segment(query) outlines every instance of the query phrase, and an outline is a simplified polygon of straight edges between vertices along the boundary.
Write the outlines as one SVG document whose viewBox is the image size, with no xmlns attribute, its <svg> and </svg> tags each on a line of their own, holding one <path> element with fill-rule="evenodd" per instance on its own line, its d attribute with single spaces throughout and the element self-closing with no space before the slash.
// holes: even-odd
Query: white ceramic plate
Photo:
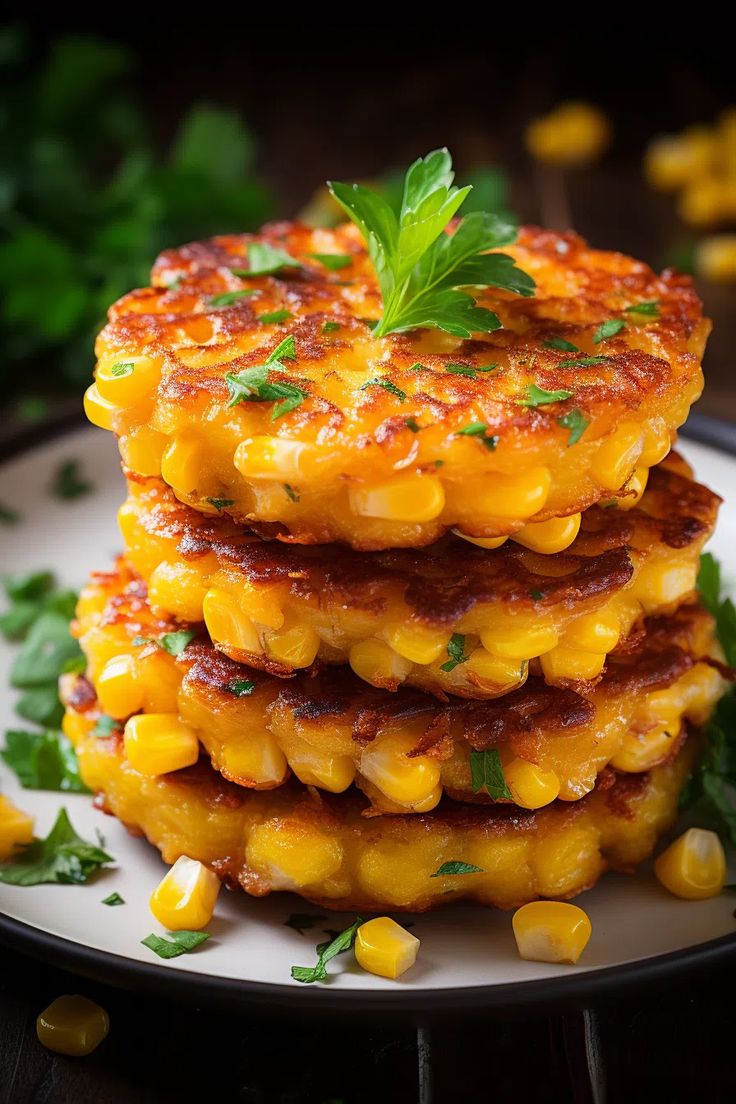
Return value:
<svg viewBox="0 0 736 1104">
<path fill-rule="evenodd" d="M 733 895 L 699 902 L 684 902 L 667 895 L 646 867 L 635 878 L 608 874 L 597 887 L 578 898 L 592 920 L 593 936 L 580 962 L 575 968 L 520 961 L 515 949 L 509 914 L 461 904 L 413 919 L 423 947 L 416 967 L 396 983 L 361 972 L 347 955 L 333 961 L 328 985 L 304 986 L 290 981 L 290 965 L 313 963 L 315 943 L 323 938 L 322 927 L 338 928 L 353 918 L 332 914 L 302 936 L 283 923 L 292 912 L 320 912 L 294 897 L 278 894 L 259 900 L 222 892 L 210 930 L 212 939 L 195 953 L 162 963 L 139 941 L 152 931 L 161 931 L 148 910 L 147 899 L 164 871 L 158 853 L 143 841 L 130 837 L 118 822 L 96 811 L 87 796 L 21 790 L 13 774 L 0 764 L 1 789 L 36 817 L 36 834 L 46 835 L 62 803 L 82 836 L 92 839 L 101 830 L 116 864 L 88 885 L 19 887 L 0 884 L 0 938 L 83 972 L 143 986 L 178 988 L 195 999 L 257 1000 L 294 1009 L 320 1007 L 427 1010 L 470 1005 L 497 1006 L 585 995 L 715 958 L 736 948 Z M 0 503 L 19 508 L 23 522 L 1 530 L 3 572 L 52 567 L 61 583 L 79 587 L 91 568 L 104 569 L 121 546 L 114 515 L 124 493 L 115 448 L 108 434 L 84 428 L 23 453 L 0 468 Z M 706 446 L 687 442 L 681 448 L 695 466 L 699 478 L 727 498 L 712 547 L 736 581 L 736 458 Z M 59 462 L 76 457 L 96 487 L 92 493 L 65 504 L 48 495 L 48 485 Z M 0 729 L 15 726 L 12 691 L 0 698 Z M 0 648 L 0 687 L 5 688 L 14 648 L 3 642 Z M 108 908 L 100 903 L 113 890 L 125 897 L 125 907 Z"/>
</svg>

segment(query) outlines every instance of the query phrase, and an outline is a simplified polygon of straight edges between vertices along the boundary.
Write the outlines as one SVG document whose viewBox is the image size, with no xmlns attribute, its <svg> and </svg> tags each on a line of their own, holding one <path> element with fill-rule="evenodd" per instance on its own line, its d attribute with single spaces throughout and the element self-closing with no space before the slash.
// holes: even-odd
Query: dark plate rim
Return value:
<svg viewBox="0 0 736 1104">
<path fill-rule="evenodd" d="M 252 1002 L 268 1010 L 293 1014 L 339 1012 L 428 1015 L 475 1009 L 510 1011 L 520 1008 L 583 1003 L 620 991 L 621 987 L 668 980 L 672 975 L 713 966 L 736 953 L 736 932 L 694 946 L 614 966 L 540 980 L 471 987 L 455 987 L 432 990 L 346 991 L 327 985 L 301 987 L 220 977 L 131 960 L 110 952 L 96 950 L 39 929 L 0 913 L 0 939 L 9 946 L 96 980 L 153 993 L 166 989 L 168 995 L 210 1005 L 239 1006 Z M 736 426 L 705 415 L 691 415 L 683 436 L 736 456 Z M 0 460 L 6 460 L 85 424 L 75 416 L 25 431 L 0 448 Z"/>
</svg>

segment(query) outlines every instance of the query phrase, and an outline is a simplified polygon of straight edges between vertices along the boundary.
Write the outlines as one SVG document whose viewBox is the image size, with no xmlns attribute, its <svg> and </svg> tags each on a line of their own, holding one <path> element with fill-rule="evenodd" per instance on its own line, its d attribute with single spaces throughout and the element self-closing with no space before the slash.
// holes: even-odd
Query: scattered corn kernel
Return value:
<svg viewBox="0 0 736 1104">
<path fill-rule="evenodd" d="M 196 733 L 190 726 L 181 721 L 176 714 L 158 714 L 152 713 L 133 716 L 127 721 L 124 731 L 124 745 L 127 758 L 133 768 L 144 775 L 155 776 L 175 771 L 194 764 L 199 756 L 199 745 Z"/>
<path fill-rule="evenodd" d="M 298 480 L 303 473 L 300 462 L 311 447 L 297 441 L 269 436 L 258 436 L 242 441 L 235 450 L 233 461 L 235 466 L 246 479 L 291 481 Z"/>
<path fill-rule="evenodd" d="M 620 619 L 614 610 L 602 610 L 579 617 L 568 626 L 564 634 L 564 647 L 604 655 L 616 648 L 620 635 Z"/>
<path fill-rule="evenodd" d="M 474 496 L 473 508 L 490 517 L 508 519 L 526 519 L 542 509 L 548 497 L 551 485 L 551 473 L 547 467 L 536 466 L 513 476 L 496 476 L 491 480 L 487 480 Z"/>
<path fill-rule="evenodd" d="M 646 612 L 678 601 L 693 590 L 696 584 L 697 565 L 684 563 L 666 567 L 656 564 L 645 565 L 637 578 L 632 591 L 641 602 Z"/>
<path fill-rule="evenodd" d="M 378 686 L 390 686 L 403 682 L 411 669 L 411 662 L 397 654 L 389 645 L 377 640 L 366 640 L 352 645 L 349 654 L 349 663 L 354 672 L 365 681 Z"/>
<path fill-rule="evenodd" d="M 604 488 L 612 491 L 617 490 L 630 478 L 636 466 L 644 446 L 644 439 L 641 426 L 633 422 L 623 422 L 600 446 L 592 464 L 592 475 Z"/>
<path fill-rule="evenodd" d="M 585 102 L 572 101 L 561 103 L 547 115 L 533 120 L 526 129 L 525 140 L 529 152 L 540 161 L 559 166 L 572 166 L 590 163 L 600 156 L 610 142 L 611 130 L 608 119 L 599 108 Z"/>
<path fill-rule="evenodd" d="M 139 475 L 146 476 L 160 476 L 162 456 L 167 443 L 166 436 L 144 425 L 140 425 L 119 439 L 119 447 L 124 466 Z"/>
<path fill-rule="evenodd" d="M 661 462 L 669 453 L 671 446 L 671 437 L 670 430 L 664 422 L 652 421 L 644 430 L 644 443 L 639 462 L 642 468 L 648 469 Z"/>
<path fill-rule="evenodd" d="M 722 234 L 704 239 L 697 247 L 695 258 L 697 272 L 706 279 L 716 283 L 722 283 L 727 284 L 736 282 L 736 234 Z"/>
<path fill-rule="evenodd" d="M 271 788 L 282 784 L 287 777 L 289 769 L 286 757 L 273 736 L 266 729 L 248 729 L 244 737 L 223 746 L 221 754 L 220 769 L 224 776 L 240 785 L 259 789 Z"/>
<path fill-rule="evenodd" d="M 441 655 L 445 654 L 449 637 L 446 631 L 428 628 L 420 624 L 409 622 L 390 626 L 386 629 L 386 637 L 390 645 L 399 655 L 412 662 L 424 665 L 432 663 Z"/>
<path fill-rule="evenodd" d="M 203 597 L 202 614 L 208 631 L 214 643 L 237 650 L 259 654 L 262 650 L 258 634 L 252 622 L 236 606 L 234 597 L 226 591 L 219 588 L 211 588 Z"/>
<path fill-rule="evenodd" d="M 319 650 L 320 638 L 310 626 L 297 624 L 281 632 L 269 633 L 266 638 L 266 646 L 269 657 L 289 668 L 302 668 L 310 666 L 314 661 Z"/>
<path fill-rule="evenodd" d="M 440 780 L 440 768 L 437 761 L 426 756 L 409 757 L 408 752 L 412 751 L 417 739 L 411 734 L 402 735 L 387 733 L 379 736 L 363 750 L 360 760 L 360 772 L 372 782 L 391 800 L 403 805 L 413 805 L 426 799 L 433 794 Z"/>
<path fill-rule="evenodd" d="M 358 928 L 355 944 L 355 955 L 360 966 L 369 973 L 392 979 L 398 978 L 414 965 L 421 941 L 389 917 L 378 917 L 366 922 Z"/>
<path fill-rule="evenodd" d="M 128 717 L 142 709 L 144 704 L 144 692 L 139 680 L 135 658 L 127 653 L 113 657 L 106 663 L 96 682 L 97 695 L 104 712 L 113 718 L 120 719 Z"/>
<path fill-rule="evenodd" d="M 202 608 L 207 589 L 205 577 L 200 569 L 192 564 L 161 561 L 151 573 L 148 583 L 148 596 L 152 607 L 163 610 L 184 621 L 195 622 L 202 620 Z"/>
<path fill-rule="evenodd" d="M 663 191 L 675 191 L 684 186 L 692 179 L 708 173 L 714 166 L 716 153 L 715 144 L 710 131 L 702 127 L 693 127 L 678 135 L 666 135 L 658 137 L 651 141 L 645 154 L 644 167 L 646 178 L 653 187 Z"/>
<path fill-rule="evenodd" d="M 490 652 L 502 658 L 516 660 L 525 660 L 536 657 L 554 648 L 558 641 L 558 633 L 555 626 L 538 622 L 512 627 L 500 627 L 481 631 L 480 636 L 484 647 Z"/>
<path fill-rule="evenodd" d="M 249 619 L 258 624 L 276 630 L 280 630 L 284 626 L 285 617 L 277 598 L 277 591 L 273 588 L 253 585 L 248 579 L 239 579 L 238 588 L 240 607 Z"/>
<path fill-rule="evenodd" d="M 525 959 L 535 961 L 572 964 L 576 963 L 590 939 L 592 928 L 588 915 L 579 907 L 565 902 L 555 901 L 535 901 L 524 905 L 515 912 L 512 921 L 513 930 L 520 956 Z"/>
<path fill-rule="evenodd" d="M 634 508 L 640 501 L 645 491 L 649 475 L 649 469 L 644 467 L 638 467 L 632 474 L 621 489 L 620 495 L 611 501 L 618 509 L 627 510 Z"/>
<path fill-rule="evenodd" d="M 427 522 L 439 516 L 444 508 L 445 496 L 442 484 L 435 476 L 407 474 L 371 487 L 352 487 L 349 493 L 350 506 L 353 512 L 361 516 L 416 523 Z"/>
<path fill-rule="evenodd" d="M 523 684 L 526 679 L 528 671 L 528 664 L 524 661 L 513 660 L 493 654 L 483 647 L 477 647 L 472 652 L 467 662 L 456 668 L 454 674 L 459 674 L 461 678 L 466 679 L 470 676 L 474 676 L 486 684 L 490 684 L 505 692 Z"/>
<path fill-rule="evenodd" d="M 109 1018 L 107 1012 L 94 1002 L 85 997 L 77 995 L 67 995 L 56 998 L 37 1018 L 36 1029 L 39 1042 L 49 1050 L 64 1055 L 76 1057 L 85 1056 L 93 1052 L 105 1038 L 109 1031 Z"/>
<path fill-rule="evenodd" d="M 99 361 L 95 373 L 97 388 L 103 398 L 119 406 L 127 406 L 151 397 L 159 381 L 161 372 L 161 359 L 142 355 L 104 357 Z"/>
<path fill-rule="evenodd" d="M 310 785 L 336 793 L 344 792 L 354 781 L 356 770 L 354 760 L 347 756 L 309 755 L 299 755 L 292 753 L 289 756 L 289 765 L 299 780 L 306 785 Z"/>
<path fill-rule="evenodd" d="M 202 449 L 200 443 L 186 436 L 179 436 L 171 440 L 163 453 L 161 463 L 161 476 L 177 494 L 185 498 L 190 496 L 196 491 L 201 480 L 202 470 Z"/>
<path fill-rule="evenodd" d="M 503 771 L 505 779 L 513 798 L 514 803 L 524 808 L 535 809 L 545 806 L 556 799 L 560 790 L 560 781 L 553 771 L 544 770 L 535 764 L 521 759 L 517 758 L 504 766 Z"/>
<path fill-rule="evenodd" d="M 724 181 L 716 176 L 700 176 L 687 183 L 680 197 L 678 208 L 681 218 L 690 225 L 699 228 L 705 228 L 716 224 L 728 216 L 728 194 Z"/>
<path fill-rule="evenodd" d="M 545 679 L 550 683 L 555 683 L 566 680 L 579 681 L 586 681 L 599 677 L 605 665 L 606 656 L 560 644 L 539 658 Z"/>
<path fill-rule="evenodd" d="M 717 834 L 713 831 L 691 827 L 675 840 L 656 860 L 654 866 L 655 873 L 660 883 L 675 896 L 692 900 L 706 899 L 717 895 L 722 891 L 726 876 L 726 861 L 723 847 Z"/>
<path fill-rule="evenodd" d="M 659 725 L 645 733 L 628 732 L 615 756 L 611 760 L 611 766 L 627 773 L 638 773 L 648 770 L 668 756 L 674 746 L 675 738 L 679 732 L 680 724 L 679 719 L 674 723 Z"/>
<path fill-rule="evenodd" d="M 563 551 L 571 545 L 577 536 L 580 528 L 582 514 L 578 513 L 567 517 L 553 518 L 543 522 L 526 524 L 520 531 L 513 535 L 512 539 L 525 547 L 542 554 L 553 554 Z"/>
<path fill-rule="evenodd" d="M 338 871 L 343 861 L 343 849 L 339 840 L 304 825 L 301 829 L 285 831 L 279 821 L 267 821 L 256 825 L 251 830 L 247 841 L 246 858 L 248 866 L 268 876 L 270 887 L 275 890 L 297 890 L 303 887 L 323 882 Z"/>
<path fill-rule="evenodd" d="M 87 389 L 84 396 L 84 407 L 85 415 L 92 424 L 106 430 L 113 430 L 113 419 L 117 409 L 115 405 L 108 400 L 103 398 L 98 389 L 96 384 L 92 384 Z"/>
<path fill-rule="evenodd" d="M 211 921 L 221 884 L 220 879 L 207 866 L 182 854 L 172 866 L 152 894 L 149 902 L 151 911 L 156 920 L 169 930 L 201 930 Z"/>
<path fill-rule="evenodd" d="M 4 862 L 10 858 L 19 848 L 32 842 L 33 836 L 34 819 L 15 806 L 6 796 L 0 795 L 0 861 Z"/>
</svg>

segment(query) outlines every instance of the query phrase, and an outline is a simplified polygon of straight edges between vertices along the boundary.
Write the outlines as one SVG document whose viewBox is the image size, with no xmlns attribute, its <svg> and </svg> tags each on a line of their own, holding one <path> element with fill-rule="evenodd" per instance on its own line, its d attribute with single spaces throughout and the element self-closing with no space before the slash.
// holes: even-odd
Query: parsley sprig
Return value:
<svg viewBox="0 0 736 1104">
<path fill-rule="evenodd" d="M 296 359 L 296 342 L 292 334 L 281 341 L 262 363 L 247 368 L 238 373 L 226 373 L 225 377 L 230 397 L 228 405 L 234 406 L 242 402 L 275 402 L 271 414 L 271 420 L 275 420 L 299 406 L 309 395 L 296 385 L 270 378 L 271 371 L 282 372 L 286 371 L 285 361 L 292 361 Z"/>
<path fill-rule="evenodd" d="M 356 939 L 358 929 L 364 922 L 361 917 L 356 917 L 355 921 L 333 938 L 318 945 L 316 949 L 318 957 L 315 966 L 311 967 L 292 966 L 291 975 L 294 980 L 307 984 L 327 980 L 327 964 L 332 958 L 351 949 Z"/>
<path fill-rule="evenodd" d="M 474 750 L 470 752 L 471 785 L 474 794 L 485 790 L 494 800 L 503 799 L 512 799 L 512 795 L 505 778 L 498 749 L 492 748 L 480 751 Z"/>
<path fill-rule="evenodd" d="M 99 847 L 78 836 L 69 819 L 66 809 L 62 807 L 48 836 L 44 839 L 36 839 L 8 862 L 0 865 L 0 882 L 22 886 L 29 886 L 47 883 L 68 884 L 80 884 L 89 880 L 102 866 L 114 861 L 112 857 Z"/>
<path fill-rule="evenodd" d="M 453 235 L 443 233 L 472 189 L 454 187 L 451 156 L 446 149 L 438 149 L 415 161 L 405 174 L 401 206 L 398 216 L 384 197 L 361 185 L 330 182 L 329 190 L 351 220 L 358 226 L 367 244 L 383 297 L 383 315 L 372 332 L 378 337 L 422 327 L 437 328 L 466 339 L 476 332 L 490 332 L 501 327 L 496 313 L 478 306 L 468 288 L 499 287 L 528 297 L 534 293 L 535 283 L 507 254 L 486 252 L 515 241 L 517 227 L 497 215 L 485 212 L 473 212 L 465 216 Z"/>
</svg>

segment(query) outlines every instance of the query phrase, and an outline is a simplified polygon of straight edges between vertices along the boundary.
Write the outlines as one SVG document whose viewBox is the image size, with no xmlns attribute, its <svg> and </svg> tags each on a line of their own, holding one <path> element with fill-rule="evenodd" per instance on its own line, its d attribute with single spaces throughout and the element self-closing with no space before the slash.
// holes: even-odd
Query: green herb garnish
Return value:
<svg viewBox="0 0 736 1104">
<path fill-rule="evenodd" d="M 186 953 L 190 953 L 210 938 L 209 932 L 181 930 L 167 933 L 171 938 L 167 939 L 152 933 L 140 942 L 162 959 L 170 959 L 178 957 Z"/>
<path fill-rule="evenodd" d="M 638 314 L 656 318 L 660 316 L 659 301 L 653 301 L 645 301 L 637 304 L 633 304 L 625 308 L 626 313 Z"/>
<path fill-rule="evenodd" d="M 0 865 L 0 882 L 23 886 L 52 883 L 63 884 L 81 884 L 87 881 L 103 866 L 114 861 L 105 851 L 79 837 L 71 825 L 66 809 L 62 807 L 48 836 L 44 839 L 36 839 L 8 862 Z"/>
<path fill-rule="evenodd" d="M 304 934 L 304 932 L 312 929 L 320 922 L 326 919 L 325 915 L 317 914 L 307 914 L 295 913 L 290 915 L 286 921 L 285 920 L 283 925 L 288 926 L 300 934 Z"/>
<path fill-rule="evenodd" d="M 439 867 L 437 871 L 429 876 L 432 878 L 472 874 L 481 872 L 485 872 L 483 868 L 458 860 L 452 860 L 444 863 Z"/>
<path fill-rule="evenodd" d="M 225 690 L 237 697 L 249 696 L 255 688 L 255 684 L 250 680 L 243 678 L 235 678 L 226 684 Z"/>
<path fill-rule="evenodd" d="M 94 489 L 93 484 L 83 478 L 81 474 L 79 461 L 74 458 L 61 462 L 57 469 L 51 487 L 51 491 L 54 496 L 63 500 L 72 500 L 90 492 Z"/>
<path fill-rule="evenodd" d="M 472 189 L 454 187 L 450 153 L 441 148 L 412 163 L 405 176 L 399 216 L 382 196 L 358 184 L 329 183 L 331 193 L 363 234 L 383 297 L 383 315 L 373 332 L 379 337 L 420 327 L 434 327 L 467 339 L 475 332 L 490 332 L 500 327 L 499 318 L 491 311 L 477 306 L 467 288 L 498 287 L 528 296 L 533 294 L 535 283 L 508 255 L 486 252 L 516 240 L 516 226 L 491 213 L 472 212 L 464 218 L 453 235 L 443 233 Z"/>
<path fill-rule="evenodd" d="M 590 367 L 595 366 L 609 362 L 612 359 L 608 356 L 600 355 L 594 356 L 587 356 L 570 359 L 559 362 L 558 367 Z"/>
<path fill-rule="evenodd" d="M 296 268 L 300 267 L 299 263 L 289 254 L 279 248 L 263 242 L 252 242 L 247 246 L 248 264 L 248 269 L 234 268 L 230 269 L 235 275 L 244 278 L 273 274 L 284 268 Z"/>
<path fill-rule="evenodd" d="M 293 502 L 296 503 L 300 501 L 300 495 L 290 484 L 286 483 L 283 486 L 288 498 Z"/>
<path fill-rule="evenodd" d="M 316 949 L 318 957 L 316 965 L 311 967 L 292 966 L 291 971 L 291 977 L 295 980 L 307 984 L 326 980 L 327 976 L 326 964 L 334 957 L 349 950 L 354 944 L 358 929 L 362 925 L 363 919 L 357 916 L 355 921 L 345 929 L 337 934 L 329 941 L 319 944 Z"/>
<path fill-rule="evenodd" d="M 116 731 L 122 731 L 122 726 L 120 721 L 106 714 L 100 714 L 96 722 L 94 727 L 91 731 L 91 735 L 100 738 L 104 738 L 112 736 Z"/>
<path fill-rule="evenodd" d="M 338 271 L 348 266 L 354 262 L 352 256 L 344 254 L 334 254 L 312 253 L 308 255 L 331 271 Z"/>
<path fill-rule="evenodd" d="M 117 892 L 113 892 L 101 901 L 102 904 L 113 907 L 123 905 L 126 903 L 122 896 Z"/>
<path fill-rule="evenodd" d="M 625 321 L 618 319 L 611 319 L 605 321 L 599 325 L 594 334 L 592 339 L 594 344 L 598 344 L 620 333 L 625 327 Z"/>
<path fill-rule="evenodd" d="M 496 748 L 479 751 L 470 751 L 471 786 L 474 794 L 484 790 L 495 800 L 503 798 L 512 800 L 512 795 L 506 782 L 499 754 Z"/>
<path fill-rule="evenodd" d="M 578 353 L 580 351 L 578 346 L 567 340 L 559 336 L 554 336 L 543 342 L 544 347 L 561 351 Z"/>
<path fill-rule="evenodd" d="M 559 425 L 569 430 L 567 445 L 569 448 L 577 443 L 590 423 L 580 410 L 575 409 L 561 416 L 557 420 Z"/>
<path fill-rule="evenodd" d="M 229 407 L 244 401 L 263 401 L 276 403 L 270 415 L 272 421 L 296 408 L 308 397 L 308 393 L 293 384 L 268 379 L 269 370 L 286 371 L 284 361 L 296 360 L 296 343 L 293 335 L 287 335 L 266 358 L 264 363 L 245 369 L 239 373 L 227 373 L 225 377 L 230 394 Z"/>
<path fill-rule="evenodd" d="M 341 329 L 341 324 L 337 322 L 331 321 L 326 321 L 321 325 L 321 330 L 322 334 L 326 334 L 333 333 Z"/>
<path fill-rule="evenodd" d="M 242 298 L 251 296 L 258 293 L 253 289 L 242 289 L 222 293 L 212 296 L 209 300 L 209 306 L 215 308 L 227 307 L 232 305 Z"/>
<path fill-rule="evenodd" d="M 361 385 L 360 390 L 364 390 L 373 387 L 380 387 L 392 394 L 402 402 L 406 400 L 407 396 L 405 392 L 399 388 L 389 379 L 385 377 L 377 377 L 368 381 Z"/>
<path fill-rule="evenodd" d="M 132 646 L 139 647 L 148 644 L 154 644 L 160 647 L 174 657 L 178 657 L 198 634 L 193 630 L 181 630 L 174 632 L 166 633 L 159 637 L 136 636 L 132 641 Z"/>
<path fill-rule="evenodd" d="M 235 500 L 224 498 L 209 497 L 204 500 L 219 512 L 235 504 Z"/>
<path fill-rule="evenodd" d="M 24 788 L 66 792 L 85 793 L 89 792 L 81 779 L 76 755 L 70 742 L 61 731 L 50 731 L 37 732 L 10 730 L 5 733 L 5 746 L 0 753 L 3 760 L 14 772 Z"/>
<path fill-rule="evenodd" d="M 268 312 L 257 316 L 257 321 L 263 324 L 273 324 L 282 322 L 290 319 L 294 316 L 291 311 L 284 309 L 271 312 Z"/>
<path fill-rule="evenodd" d="M 535 601 L 543 600 L 546 596 L 545 592 L 537 589 L 532 589 L 529 593 L 531 598 Z"/>
<path fill-rule="evenodd" d="M 470 657 L 465 654 L 465 635 L 456 633 L 453 633 L 447 647 L 447 653 L 450 658 L 445 663 L 441 665 L 440 670 L 447 673 L 451 672 L 459 665 L 467 661 Z"/>
<path fill-rule="evenodd" d="M 405 420 L 405 425 L 412 433 L 417 433 L 423 428 L 419 425 L 414 417 L 410 417 Z"/>
<path fill-rule="evenodd" d="M 488 435 L 487 431 L 488 427 L 486 423 L 476 422 L 468 425 L 457 431 L 456 435 L 478 437 L 482 442 L 486 448 L 493 452 L 496 449 L 499 439 L 498 435 Z"/>
<path fill-rule="evenodd" d="M 415 371 L 426 370 L 426 366 L 420 362 L 415 362 L 409 366 L 408 371 Z"/>
<path fill-rule="evenodd" d="M 111 367 L 111 375 L 116 378 L 124 377 L 133 374 L 134 370 L 134 362 L 118 362 Z"/>
<path fill-rule="evenodd" d="M 534 408 L 566 400 L 572 397 L 572 393 L 566 390 L 548 391 L 534 383 L 527 386 L 525 399 L 519 400 L 520 405 L 530 408 Z"/>
</svg>

